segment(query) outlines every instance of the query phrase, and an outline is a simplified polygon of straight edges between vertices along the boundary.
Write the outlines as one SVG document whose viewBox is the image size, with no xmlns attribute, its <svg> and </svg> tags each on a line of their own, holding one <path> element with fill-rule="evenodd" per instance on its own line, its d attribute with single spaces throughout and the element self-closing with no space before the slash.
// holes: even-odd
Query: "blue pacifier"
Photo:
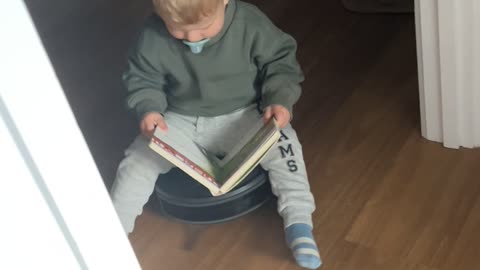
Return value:
<svg viewBox="0 0 480 270">
<path fill-rule="evenodd" d="M 182 42 L 189 47 L 192 53 L 197 54 L 201 52 L 202 52 L 204 45 L 211 39 L 207 38 L 209 39 L 205 39 L 195 42 L 191 42 L 184 40 Z"/>
</svg>

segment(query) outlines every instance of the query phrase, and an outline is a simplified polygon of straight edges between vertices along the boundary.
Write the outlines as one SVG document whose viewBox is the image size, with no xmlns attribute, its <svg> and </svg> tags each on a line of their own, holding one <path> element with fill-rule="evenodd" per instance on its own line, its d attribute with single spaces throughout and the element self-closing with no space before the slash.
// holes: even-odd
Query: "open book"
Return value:
<svg viewBox="0 0 480 270">
<path fill-rule="evenodd" d="M 153 150 L 175 165 L 210 190 L 213 196 L 219 196 L 231 190 L 247 176 L 259 163 L 266 154 L 275 144 L 281 136 L 278 127 L 273 117 L 266 125 L 261 118 L 242 138 L 232 149 L 226 156 L 220 159 L 213 154 L 209 152 L 190 138 L 170 125 L 168 132 L 162 131 L 157 127 L 149 145 Z"/>
</svg>

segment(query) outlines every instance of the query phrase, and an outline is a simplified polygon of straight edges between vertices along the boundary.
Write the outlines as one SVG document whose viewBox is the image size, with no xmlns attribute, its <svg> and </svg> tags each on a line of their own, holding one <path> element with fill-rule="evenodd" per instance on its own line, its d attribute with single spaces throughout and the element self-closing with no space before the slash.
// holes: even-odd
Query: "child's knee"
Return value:
<svg viewBox="0 0 480 270">
<path fill-rule="evenodd" d="M 138 136 L 135 140 L 125 152 L 125 156 L 120 165 L 120 168 L 124 167 L 128 167 L 136 171 L 153 171 L 159 174 L 168 172 L 173 166 L 170 162 L 163 158 L 148 147 L 149 141 L 142 136 Z"/>
</svg>

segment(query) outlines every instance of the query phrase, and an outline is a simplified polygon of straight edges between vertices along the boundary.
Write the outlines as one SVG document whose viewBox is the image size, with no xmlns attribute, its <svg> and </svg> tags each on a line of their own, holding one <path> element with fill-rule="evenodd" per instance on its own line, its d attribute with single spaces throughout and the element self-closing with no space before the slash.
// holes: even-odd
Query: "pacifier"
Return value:
<svg viewBox="0 0 480 270">
<path fill-rule="evenodd" d="M 189 47 L 192 53 L 197 54 L 201 52 L 202 52 L 204 45 L 211 39 L 207 38 L 196 42 L 191 42 L 184 40 L 182 42 Z"/>
</svg>

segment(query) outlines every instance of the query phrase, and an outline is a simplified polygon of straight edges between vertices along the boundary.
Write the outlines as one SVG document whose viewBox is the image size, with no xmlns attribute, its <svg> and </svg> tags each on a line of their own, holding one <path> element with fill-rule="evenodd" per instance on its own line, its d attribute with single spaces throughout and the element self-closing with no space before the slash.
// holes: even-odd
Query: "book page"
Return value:
<svg viewBox="0 0 480 270">
<path fill-rule="evenodd" d="M 173 125 L 169 125 L 168 132 L 164 132 L 158 128 L 155 129 L 154 136 L 156 137 L 172 148 L 181 155 L 186 158 L 199 167 L 215 179 L 217 179 L 219 175 L 219 171 L 215 164 L 211 162 L 208 156 L 200 146 L 194 141 L 179 130 Z"/>
<path fill-rule="evenodd" d="M 227 192 L 231 190 L 237 185 L 252 172 L 255 168 L 266 155 L 275 144 L 276 143 L 266 143 L 265 146 L 264 151 L 261 152 L 261 154 L 258 159 L 252 160 L 250 160 L 250 161 L 252 165 L 244 167 L 243 170 L 238 170 L 241 174 L 237 177 L 228 179 L 228 181 L 221 187 L 221 191 L 223 192 Z M 279 140 L 278 136 L 273 136 L 270 140 L 275 142 Z"/>
<path fill-rule="evenodd" d="M 241 139 L 224 158 L 218 161 L 218 165 L 222 167 L 223 167 L 228 163 L 244 148 L 246 144 L 250 142 L 254 136 L 258 133 L 258 131 L 264 127 L 263 119 L 260 119 L 260 120 L 256 122 L 254 126 L 243 135 Z"/>
<path fill-rule="evenodd" d="M 223 175 L 219 180 L 223 185 L 232 175 L 240 173 L 240 177 L 244 172 L 237 172 L 244 164 L 249 163 L 256 165 L 258 160 L 250 160 L 253 156 L 257 155 L 259 159 L 263 157 L 266 152 L 270 149 L 271 145 L 268 145 L 271 141 L 272 136 L 278 135 L 275 137 L 278 138 L 279 131 L 273 118 L 270 122 L 264 125 L 262 119 L 251 129 L 238 145 L 233 148 L 232 154 L 227 155 L 228 159 L 223 165 L 222 170 Z M 241 169 L 249 171 L 254 168 L 243 168 Z M 232 181 L 237 181 L 237 179 L 232 179 Z M 274 139 L 273 143 L 277 141 Z"/>
</svg>

